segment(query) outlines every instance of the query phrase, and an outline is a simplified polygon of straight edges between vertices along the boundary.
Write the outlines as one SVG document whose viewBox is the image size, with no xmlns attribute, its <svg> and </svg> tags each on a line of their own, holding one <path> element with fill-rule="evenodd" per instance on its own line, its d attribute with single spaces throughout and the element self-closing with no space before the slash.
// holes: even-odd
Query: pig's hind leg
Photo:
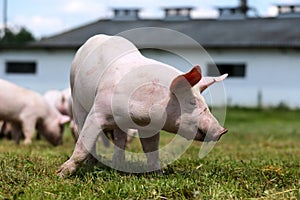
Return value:
<svg viewBox="0 0 300 200">
<path fill-rule="evenodd" d="M 127 138 L 127 133 L 123 132 L 121 129 L 117 128 L 118 129 L 115 129 L 113 133 L 114 139 L 114 152 L 112 160 L 112 165 L 114 169 L 120 170 L 124 167 L 125 159 L 125 150 Z"/>
<path fill-rule="evenodd" d="M 87 117 L 84 124 L 82 129 L 79 135 L 79 137 L 76 143 L 75 148 L 72 155 L 69 160 L 66 161 L 60 168 L 57 172 L 60 177 L 64 177 L 68 175 L 72 175 L 75 172 L 79 165 L 83 163 L 89 156 L 94 150 L 96 141 L 101 131 L 102 124 L 100 119 L 98 115 L 96 119 L 94 113 L 92 108 L 92 110 Z"/>
<path fill-rule="evenodd" d="M 154 172 L 161 173 L 161 170 L 159 158 L 159 152 L 158 147 L 159 149 L 159 144 L 160 134 L 158 133 L 154 135 L 149 137 L 140 137 L 141 145 L 142 143 L 143 150 L 146 155 L 147 161 L 147 171 L 150 172 Z"/>
</svg>

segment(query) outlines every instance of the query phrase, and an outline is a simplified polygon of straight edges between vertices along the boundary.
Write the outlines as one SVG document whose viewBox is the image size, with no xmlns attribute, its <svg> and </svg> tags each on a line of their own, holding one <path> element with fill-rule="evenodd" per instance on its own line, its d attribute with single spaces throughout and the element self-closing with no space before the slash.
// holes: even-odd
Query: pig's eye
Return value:
<svg viewBox="0 0 300 200">
<path fill-rule="evenodd" d="M 196 101 L 193 97 L 193 99 L 190 99 L 189 103 L 194 106 L 196 105 Z"/>
<path fill-rule="evenodd" d="M 195 98 L 187 97 L 185 99 L 184 97 L 184 102 L 187 106 L 188 105 L 196 106 L 196 99 Z"/>
</svg>

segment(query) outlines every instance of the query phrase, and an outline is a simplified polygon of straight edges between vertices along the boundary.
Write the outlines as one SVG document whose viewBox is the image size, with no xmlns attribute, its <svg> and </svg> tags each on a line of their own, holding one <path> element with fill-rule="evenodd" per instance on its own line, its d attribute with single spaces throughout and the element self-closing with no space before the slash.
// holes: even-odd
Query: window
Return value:
<svg viewBox="0 0 300 200">
<path fill-rule="evenodd" d="M 37 70 L 37 67 L 36 62 L 6 62 L 5 71 L 8 74 L 35 74 Z"/>
<path fill-rule="evenodd" d="M 233 64 L 227 63 L 226 64 L 220 63 L 216 63 L 216 65 L 212 64 L 209 64 L 208 67 L 208 76 L 218 76 L 219 74 L 223 74 L 227 73 L 229 76 L 230 77 L 245 77 L 246 75 L 246 65 L 242 63 L 237 63 Z"/>
</svg>

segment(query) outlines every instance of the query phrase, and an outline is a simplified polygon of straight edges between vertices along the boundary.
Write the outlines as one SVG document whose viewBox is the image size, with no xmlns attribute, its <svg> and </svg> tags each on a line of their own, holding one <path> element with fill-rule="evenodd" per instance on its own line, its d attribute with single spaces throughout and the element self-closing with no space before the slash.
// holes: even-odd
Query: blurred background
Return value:
<svg viewBox="0 0 300 200">
<path fill-rule="evenodd" d="M 69 87 L 69 71 L 72 60 L 77 49 L 90 37 L 96 34 L 105 34 L 114 35 L 127 30 L 144 27 L 156 27 L 165 28 L 180 32 L 190 37 L 202 45 L 209 55 L 202 54 L 191 45 L 173 41 L 153 42 L 153 49 L 143 49 L 141 43 L 139 47 L 146 56 L 165 62 L 183 71 L 188 71 L 193 64 L 200 64 L 205 76 L 214 76 L 228 72 L 229 76 L 224 82 L 226 101 L 216 101 L 207 103 L 220 104 L 227 104 L 231 106 L 262 107 L 279 107 L 300 108 L 300 25 L 300 0 L 266 0 L 262 1 L 254 0 L 213 0 L 209 1 L 195 0 L 180 1 L 150 0 L 141 1 L 133 0 L 113 0 L 109 1 L 97 0 L 29 0 L 25 1 L 13 0 L 1 0 L 0 16 L 2 20 L 1 25 L 0 64 L 0 78 L 14 82 L 24 87 L 43 93 L 51 89 L 63 89 Z M 185 58 L 173 54 L 174 50 L 184 52 Z"/>
</svg>

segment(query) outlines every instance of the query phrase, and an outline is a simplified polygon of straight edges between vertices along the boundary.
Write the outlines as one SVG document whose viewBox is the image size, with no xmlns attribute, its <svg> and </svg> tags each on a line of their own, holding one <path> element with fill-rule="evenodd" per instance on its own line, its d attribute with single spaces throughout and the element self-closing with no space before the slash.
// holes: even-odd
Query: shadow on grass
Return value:
<svg viewBox="0 0 300 200">
<path fill-rule="evenodd" d="M 86 162 L 81 165 L 78 169 L 74 175 L 80 178 L 83 178 L 87 176 L 92 176 L 96 177 L 101 173 L 106 173 L 111 174 L 113 173 L 117 175 L 123 176 L 127 176 L 127 175 L 139 177 L 149 176 L 153 177 L 154 176 L 158 176 L 170 174 L 170 171 L 156 170 L 158 171 L 147 172 L 147 165 L 142 161 L 127 161 L 118 169 L 111 168 L 111 160 L 103 158 L 99 159 L 101 160 L 94 163 L 90 163 Z M 137 171 L 146 171 L 142 173 L 134 173 Z"/>
</svg>

